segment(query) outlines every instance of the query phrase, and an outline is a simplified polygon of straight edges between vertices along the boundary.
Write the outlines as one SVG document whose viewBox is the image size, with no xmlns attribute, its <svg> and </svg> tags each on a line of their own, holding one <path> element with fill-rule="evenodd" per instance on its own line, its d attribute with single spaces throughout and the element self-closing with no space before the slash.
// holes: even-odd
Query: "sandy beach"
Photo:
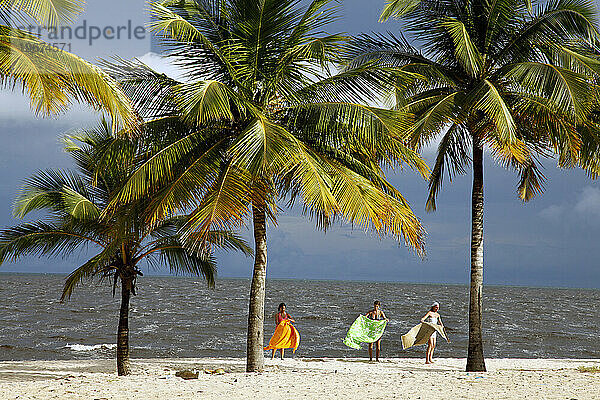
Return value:
<svg viewBox="0 0 600 400">
<path fill-rule="evenodd" d="M 488 373 L 463 373 L 465 359 L 438 359 L 434 366 L 424 365 L 421 359 L 384 359 L 379 363 L 370 363 L 363 359 L 304 359 L 267 360 L 266 372 L 259 374 L 244 374 L 244 359 L 225 359 L 206 358 L 202 359 L 132 359 L 133 375 L 126 377 L 116 377 L 113 360 L 37 361 L 0 362 L 0 399 L 175 399 L 300 399 L 327 399 L 331 398 L 388 399 L 392 398 L 413 399 L 600 399 L 600 373 L 579 372 L 578 367 L 600 365 L 600 360 L 487 359 Z M 196 370 L 200 372 L 198 379 L 184 380 L 174 375 L 178 370 Z M 204 372 L 222 367 L 227 373 L 218 375 Z"/>
</svg>

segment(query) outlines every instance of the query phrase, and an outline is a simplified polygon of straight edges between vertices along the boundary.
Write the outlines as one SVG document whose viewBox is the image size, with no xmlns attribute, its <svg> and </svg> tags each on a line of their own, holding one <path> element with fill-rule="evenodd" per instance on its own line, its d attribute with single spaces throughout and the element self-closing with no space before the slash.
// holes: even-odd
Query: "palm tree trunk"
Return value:
<svg viewBox="0 0 600 400">
<path fill-rule="evenodd" d="M 264 353 L 263 349 L 264 341 L 264 309 L 266 278 L 267 255 L 266 230 L 266 218 L 264 205 L 253 205 L 253 217 L 255 248 L 255 255 L 253 275 L 250 294 L 248 322 L 247 347 L 247 372 L 261 372 L 264 368 Z"/>
<path fill-rule="evenodd" d="M 129 345 L 129 331 L 128 324 L 129 304 L 131 295 L 132 283 L 132 279 L 128 277 L 124 278 L 122 276 L 121 280 L 122 288 L 121 292 L 122 296 L 121 303 L 117 336 L 117 368 L 119 376 L 130 375 Z"/>
<path fill-rule="evenodd" d="M 486 370 L 483 353 L 482 330 L 482 299 L 483 277 L 483 252 L 484 234 L 483 229 L 484 203 L 483 180 L 483 144 L 481 139 L 477 134 L 473 134 L 473 177 L 472 200 L 472 226 L 471 249 L 471 273 L 470 292 L 469 315 L 469 334 L 468 353 L 466 371 L 482 372 Z"/>
</svg>

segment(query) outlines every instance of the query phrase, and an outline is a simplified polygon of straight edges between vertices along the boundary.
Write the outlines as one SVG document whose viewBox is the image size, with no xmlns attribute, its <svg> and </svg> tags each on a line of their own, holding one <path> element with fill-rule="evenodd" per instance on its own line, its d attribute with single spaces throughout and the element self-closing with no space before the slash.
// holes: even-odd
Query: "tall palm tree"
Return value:
<svg viewBox="0 0 600 400">
<path fill-rule="evenodd" d="M 129 100 L 124 94 L 117 83 L 99 68 L 73 54 L 54 47 L 31 34 L 11 25 L 16 22 L 23 26 L 31 21 L 47 28 L 70 22 L 82 11 L 84 0 L 0 0 L 0 85 L 11 88 L 16 84 L 20 84 L 30 97 L 32 107 L 36 113 L 44 115 L 56 114 L 65 110 L 73 100 L 86 103 L 98 110 L 103 110 L 109 114 L 112 120 L 112 126 L 116 129 L 123 128 L 132 129 L 136 124 L 136 117 Z"/>
<path fill-rule="evenodd" d="M 539 1 L 515 0 L 389 0 L 380 19 L 399 18 L 408 37 L 394 36 L 361 37 L 350 54 L 351 64 L 373 62 L 420 75 L 415 83 L 396 90 L 396 109 L 416 114 L 411 131 L 411 145 L 419 147 L 439 138 L 437 157 L 430 178 L 427 210 L 435 211 L 437 194 L 441 188 L 445 168 L 451 176 L 465 173 L 471 163 L 473 171 L 471 253 L 471 271 L 467 371 L 485 371 L 482 340 L 483 234 L 484 201 L 483 172 L 484 147 L 489 148 L 491 156 L 502 166 L 513 169 L 520 175 L 517 191 L 522 201 L 528 201 L 543 190 L 544 176 L 538 168 L 541 158 L 557 156 L 559 167 L 582 167 L 595 177 L 599 171 L 599 122 L 596 116 L 600 62 L 596 48 L 599 39 L 593 2 L 585 0 L 561 0 Z"/>
<path fill-rule="evenodd" d="M 118 196 L 113 199 L 114 206 L 141 198 L 155 187 L 170 187 L 156 196 L 150 207 L 150 222 L 164 218 L 177 209 L 193 209 L 190 220 L 182 230 L 191 249 L 201 244 L 210 228 L 235 228 L 251 218 L 254 227 L 255 255 L 249 302 L 247 350 L 247 371 L 261 371 L 263 367 L 263 330 L 267 248 L 267 218 L 276 223 L 278 200 L 286 200 L 290 205 L 300 200 L 305 213 L 315 219 L 318 227 L 326 229 L 338 217 L 363 229 L 373 228 L 382 234 L 389 234 L 421 253 L 423 248 L 423 229 L 404 198 L 386 179 L 382 166 L 395 167 L 406 165 L 427 177 L 428 168 L 419 156 L 405 145 L 410 117 L 407 113 L 363 105 L 389 90 L 388 80 L 403 82 L 414 74 L 360 66 L 332 75 L 330 70 L 345 47 L 346 37 L 338 34 L 325 34 L 324 29 L 334 16 L 339 4 L 330 0 L 316 0 L 304 7 L 296 0 L 183 0 L 152 2 L 153 28 L 162 38 L 169 51 L 166 56 L 186 73 L 182 82 L 155 72 L 138 61 L 122 61 L 109 65 L 109 72 L 115 76 L 152 126 L 179 123 L 184 126 L 181 138 L 160 150 L 137 170 Z"/>
<path fill-rule="evenodd" d="M 114 296 L 117 285 L 121 284 L 121 302 L 117 335 L 117 368 L 119 376 L 130 374 L 129 353 L 129 331 L 128 324 L 130 296 L 136 294 L 136 278 L 142 275 L 139 265 L 144 261 L 153 266 L 168 265 L 171 272 L 204 276 L 210 286 L 214 285 L 216 262 L 208 248 L 193 252 L 184 249 L 178 231 L 185 222 L 185 217 L 172 217 L 148 226 L 142 213 L 152 199 L 148 197 L 136 202 L 116 207 L 108 219 L 102 218 L 102 214 L 115 190 L 119 189 L 130 173 L 136 157 L 146 152 L 144 141 L 139 137 L 134 141 L 112 138 L 109 124 L 104 124 L 97 129 L 66 138 L 65 147 L 77 164 L 79 171 L 49 170 L 38 173 L 26 181 L 21 194 L 16 203 L 15 215 L 21 219 L 33 211 L 47 211 L 47 219 L 26 223 L 0 231 L 0 265 L 7 260 L 16 260 L 27 255 L 36 254 L 52 256 L 67 256 L 79 248 L 94 248 L 99 252 L 70 274 L 65 281 L 62 300 L 68 299 L 75 287 L 87 278 L 98 277 L 112 281 Z M 216 247 L 240 250 L 249 256 L 253 251 L 236 235 L 222 231 L 210 231 L 207 235 L 207 242 Z M 106 165 L 106 159 L 117 160 Z"/>
</svg>

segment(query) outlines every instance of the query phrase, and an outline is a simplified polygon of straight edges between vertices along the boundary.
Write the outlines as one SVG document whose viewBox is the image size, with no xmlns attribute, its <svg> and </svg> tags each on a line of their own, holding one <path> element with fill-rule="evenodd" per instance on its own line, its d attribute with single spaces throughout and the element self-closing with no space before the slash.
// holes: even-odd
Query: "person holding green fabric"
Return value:
<svg viewBox="0 0 600 400">
<path fill-rule="evenodd" d="M 380 339 L 384 332 L 387 324 L 389 320 L 380 308 L 380 302 L 375 300 L 373 309 L 368 312 L 364 315 L 360 313 L 349 329 L 343 342 L 344 344 L 353 349 L 360 350 L 362 343 L 369 343 L 369 349 L 370 361 L 372 361 L 372 349 L 374 343 L 376 348 L 376 358 L 379 362 L 380 347 Z"/>
<path fill-rule="evenodd" d="M 371 310 L 364 315 L 371 320 L 384 320 L 389 323 L 389 320 L 381 309 L 381 305 L 380 301 L 374 301 L 374 305 L 372 310 Z M 381 345 L 380 338 L 373 342 L 368 344 L 368 348 L 369 358 L 371 362 L 373 358 L 373 345 L 375 345 L 376 351 L 376 360 L 378 363 L 380 353 Z"/>
</svg>

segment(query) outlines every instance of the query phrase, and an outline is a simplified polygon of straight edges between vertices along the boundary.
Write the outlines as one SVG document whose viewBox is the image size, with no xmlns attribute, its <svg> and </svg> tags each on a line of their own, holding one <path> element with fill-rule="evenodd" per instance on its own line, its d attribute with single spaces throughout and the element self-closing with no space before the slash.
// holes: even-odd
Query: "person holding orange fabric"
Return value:
<svg viewBox="0 0 600 400">
<path fill-rule="evenodd" d="M 278 313 L 274 314 L 276 326 L 280 324 L 282 320 L 286 319 L 290 319 L 292 323 L 293 322 L 296 322 L 292 319 L 291 315 L 286 312 L 286 304 L 284 303 L 280 303 L 278 307 Z"/>
<path fill-rule="evenodd" d="M 285 320 L 289 320 L 289 322 L 295 322 L 291 316 L 291 315 L 286 312 L 286 304 L 284 303 L 280 303 L 278 307 L 278 311 L 274 316 L 276 327 L 279 326 L 280 323 Z M 279 349 L 281 353 L 281 359 L 285 358 L 284 357 L 284 349 L 282 348 L 280 349 Z M 273 360 L 277 349 L 272 349 L 272 358 Z"/>
</svg>

